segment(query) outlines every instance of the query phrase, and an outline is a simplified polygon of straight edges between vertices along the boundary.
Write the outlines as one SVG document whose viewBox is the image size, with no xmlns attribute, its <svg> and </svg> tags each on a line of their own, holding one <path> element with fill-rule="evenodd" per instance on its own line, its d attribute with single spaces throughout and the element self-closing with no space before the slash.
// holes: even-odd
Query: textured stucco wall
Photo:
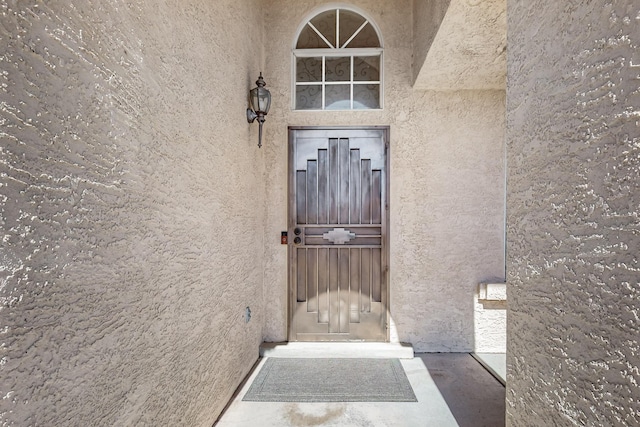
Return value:
<svg viewBox="0 0 640 427">
<path fill-rule="evenodd" d="M 246 93 L 258 74 L 261 58 L 261 21 L 256 1 L 46 1 L 5 1 L 0 8 L 0 216 L 3 238 L 0 254 L 0 396 L 1 426 L 211 425 L 256 358 L 262 331 L 263 153 L 256 148 L 256 127 L 245 123 Z M 244 307 L 251 306 L 254 320 L 244 323 Z"/>
<path fill-rule="evenodd" d="M 484 281 L 502 281 L 504 273 L 504 91 L 419 92 L 412 89 L 412 3 L 408 0 L 392 2 L 361 0 L 350 3 L 367 12 L 380 27 L 384 41 L 385 86 L 383 110 L 352 112 L 307 112 L 291 110 L 291 49 L 297 27 L 314 8 L 327 3 L 323 1 L 302 2 L 290 0 L 275 3 L 266 11 L 265 32 L 270 42 L 267 49 L 265 79 L 273 95 L 273 104 L 266 123 L 265 151 L 268 209 L 265 238 L 265 340 L 280 341 L 287 339 L 287 247 L 279 244 L 280 231 L 287 228 L 287 125 L 391 125 L 390 256 L 391 316 L 395 326 L 390 335 L 401 341 L 412 343 L 417 351 L 468 351 L 473 349 L 474 301 L 477 283 Z"/>
<path fill-rule="evenodd" d="M 640 246 L 640 46 L 640 6 L 637 1 L 573 1 L 509 0 L 509 45 L 507 106 L 508 194 L 508 291 L 509 305 L 507 403 L 508 426 L 550 425 L 561 426 L 640 426 L 640 265 L 637 257 Z"/>
</svg>

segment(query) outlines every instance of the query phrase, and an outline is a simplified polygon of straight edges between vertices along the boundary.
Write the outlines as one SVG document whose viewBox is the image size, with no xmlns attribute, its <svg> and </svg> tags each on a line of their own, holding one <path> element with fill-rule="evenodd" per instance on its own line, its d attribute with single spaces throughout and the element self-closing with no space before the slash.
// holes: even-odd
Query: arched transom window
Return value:
<svg viewBox="0 0 640 427">
<path fill-rule="evenodd" d="M 357 12 L 343 8 L 333 8 L 317 14 L 307 21 L 299 31 L 293 55 L 295 82 L 294 110 L 347 110 L 378 109 L 382 108 L 382 45 L 378 30 L 373 22 Z"/>
</svg>

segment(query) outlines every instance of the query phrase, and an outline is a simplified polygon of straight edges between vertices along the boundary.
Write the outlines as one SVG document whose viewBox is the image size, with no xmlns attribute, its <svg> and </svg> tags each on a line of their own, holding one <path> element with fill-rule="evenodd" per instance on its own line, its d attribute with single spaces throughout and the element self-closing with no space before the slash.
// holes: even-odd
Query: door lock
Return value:
<svg viewBox="0 0 640 427">
<path fill-rule="evenodd" d="M 296 244 L 300 244 L 302 240 L 301 239 L 300 237 L 295 237 L 294 239 L 294 243 Z"/>
</svg>

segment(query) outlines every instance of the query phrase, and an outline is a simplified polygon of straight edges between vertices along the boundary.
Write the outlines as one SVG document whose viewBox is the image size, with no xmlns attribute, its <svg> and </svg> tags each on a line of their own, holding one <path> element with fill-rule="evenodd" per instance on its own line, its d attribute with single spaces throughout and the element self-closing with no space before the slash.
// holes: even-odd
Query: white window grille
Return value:
<svg viewBox="0 0 640 427">
<path fill-rule="evenodd" d="M 297 110 L 349 110 L 382 109 L 382 59 L 383 49 L 378 29 L 372 21 L 354 10 L 343 8 L 333 8 L 316 14 L 303 25 L 299 32 L 293 52 L 294 86 L 293 107 Z"/>
</svg>

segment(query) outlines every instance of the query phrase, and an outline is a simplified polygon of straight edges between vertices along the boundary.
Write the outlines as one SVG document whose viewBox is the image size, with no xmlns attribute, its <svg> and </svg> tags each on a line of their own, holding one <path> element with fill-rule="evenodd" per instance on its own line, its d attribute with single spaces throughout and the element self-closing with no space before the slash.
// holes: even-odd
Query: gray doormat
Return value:
<svg viewBox="0 0 640 427">
<path fill-rule="evenodd" d="M 353 359 L 268 358 L 244 397 L 243 401 L 302 402 L 416 402 L 417 400 L 401 364 L 398 359 Z"/>
</svg>

